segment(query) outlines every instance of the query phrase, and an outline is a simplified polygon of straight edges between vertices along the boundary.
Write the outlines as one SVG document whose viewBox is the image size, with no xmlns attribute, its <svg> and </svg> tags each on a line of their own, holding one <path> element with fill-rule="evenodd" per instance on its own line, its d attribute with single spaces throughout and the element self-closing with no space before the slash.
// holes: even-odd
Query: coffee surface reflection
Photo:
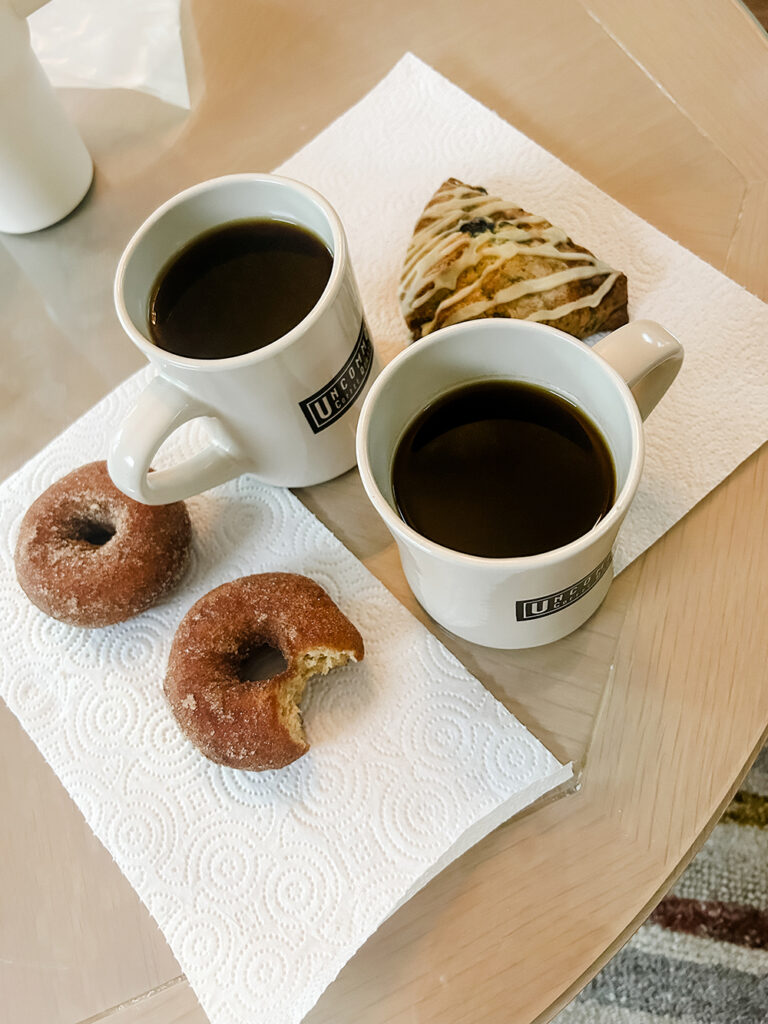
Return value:
<svg viewBox="0 0 768 1024">
<path fill-rule="evenodd" d="M 198 236 L 170 259 L 157 276 L 149 301 L 149 331 L 153 343 L 168 352 L 197 359 L 215 359 L 233 357 L 265 347 L 286 334 L 305 318 L 321 297 L 331 274 L 333 258 L 325 243 L 308 229 L 286 221 L 264 218 L 230 222 Z"/>
<path fill-rule="evenodd" d="M 393 460 L 392 483 L 397 509 L 402 519 L 424 537 L 459 552 L 488 557 L 513 557 L 533 555 L 559 548 L 588 532 L 610 509 L 615 499 L 616 477 L 611 455 L 600 431 L 584 413 L 564 397 L 536 385 L 508 380 L 485 380 L 459 386 L 434 401 L 412 421 L 397 446 Z"/>
</svg>

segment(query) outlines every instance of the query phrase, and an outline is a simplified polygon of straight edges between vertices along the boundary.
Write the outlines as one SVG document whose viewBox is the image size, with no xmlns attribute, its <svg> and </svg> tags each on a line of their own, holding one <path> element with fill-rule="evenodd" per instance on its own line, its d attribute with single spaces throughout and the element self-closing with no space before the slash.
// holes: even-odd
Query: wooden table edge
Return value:
<svg viewBox="0 0 768 1024">
<path fill-rule="evenodd" d="M 768 741 L 768 725 L 753 750 L 744 767 L 731 786 L 702 831 L 698 835 L 684 856 L 647 900 L 639 911 L 617 935 L 600 956 L 568 986 L 560 994 L 544 1011 L 531 1020 L 531 1024 L 547 1024 L 575 998 L 586 986 L 613 958 L 635 934 L 703 847 L 744 780 L 761 749 Z"/>
</svg>

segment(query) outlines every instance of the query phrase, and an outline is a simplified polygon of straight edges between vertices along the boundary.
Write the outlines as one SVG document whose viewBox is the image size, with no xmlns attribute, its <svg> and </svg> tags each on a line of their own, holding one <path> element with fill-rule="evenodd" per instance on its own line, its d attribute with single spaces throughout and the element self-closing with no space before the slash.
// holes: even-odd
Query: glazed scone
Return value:
<svg viewBox="0 0 768 1024">
<path fill-rule="evenodd" d="M 497 196 L 489 195 L 485 189 L 451 178 L 443 183 L 427 204 L 415 228 L 402 271 L 399 300 L 414 341 L 447 325 L 478 318 L 503 317 L 531 320 L 551 325 L 582 339 L 602 330 L 612 330 L 628 322 L 626 277 L 571 240 L 565 231 Z"/>
</svg>

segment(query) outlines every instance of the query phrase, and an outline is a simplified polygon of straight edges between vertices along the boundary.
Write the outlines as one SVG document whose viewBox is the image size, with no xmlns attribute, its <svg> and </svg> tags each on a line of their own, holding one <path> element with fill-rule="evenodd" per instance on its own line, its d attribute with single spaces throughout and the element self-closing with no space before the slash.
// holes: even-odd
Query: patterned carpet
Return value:
<svg viewBox="0 0 768 1024">
<path fill-rule="evenodd" d="M 768 1024 L 768 751 L 766 747 L 700 853 L 640 930 L 574 1001 L 552 1024 Z"/>
</svg>

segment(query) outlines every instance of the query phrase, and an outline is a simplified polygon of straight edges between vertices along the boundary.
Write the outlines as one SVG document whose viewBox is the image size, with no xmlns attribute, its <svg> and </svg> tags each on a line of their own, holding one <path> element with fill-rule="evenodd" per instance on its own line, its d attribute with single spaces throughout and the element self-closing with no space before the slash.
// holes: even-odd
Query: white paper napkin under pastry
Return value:
<svg viewBox="0 0 768 1024">
<path fill-rule="evenodd" d="M 0 691 L 156 919 L 213 1024 L 296 1024 L 366 937 L 426 880 L 493 827 L 571 775 L 441 646 L 289 492 L 262 487 L 248 476 L 190 501 L 196 548 L 185 584 L 165 604 L 121 625 L 91 632 L 63 626 L 29 606 L 13 579 L 12 554 L 20 520 L 31 500 L 64 472 L 106 453 L 109 435 L 150 373 L 144 370 L 115 391 L 0 487 Z M 643 488 L 623 534 L 620 565 L 642 551 L 763 440 L 768 402 L 762 340 L 768 327 L 767 307 L 631 214 L 413 57 L 406 57 L 376 89 L 280 169 L 325 191 L 344 219 L 375 343 L 386 359 L 407 341 L 395 297 L 400 264 L 416 217 L 436 187 L 451 174 L 488 187 L 565 227 L 576 239 L 628 273 L 632 316 L 653 316 L 679 335 L 688 349 L 685 373 L 649 423 L 649 456 Z M 367 660 L 311 685 L 304 712 L 312 751 L 282 773 L 244 773 L 209 764 L 181 737 L 163 699 L 161 683 L 174 628 L 192 602 L 215 585 L 245 573 L 277 569 L 308 573 L 325 587 L 366 637 Z M 183 454 L 194 442 L 194 430 L 171 440 L 172 453 Z"/>
<path fill-rule="evenodd" d="M 655 319 L 677 336 L 685 348 L 685 362 L 679 377 L 646 424 L 646 462 L 640 487 L 623 527 L 613 561 L 619 572 L 670 528 L 768 438 L 768 305 L 648 224 L 416 58 L 408 54 L 371 93 L 282 166 L 281 172 L 306 181 L 324 193 L 338 209 L 349 235 L 351 252 L 377 349 L 391 357 L 410 340 L 397 303 L 397 283 L 410 236 L 423 207 L 444 179 L 453 176 L 502 196 L 564 229 L 575 240 L 627 275 L 630 317 Z"/>
</svg>

